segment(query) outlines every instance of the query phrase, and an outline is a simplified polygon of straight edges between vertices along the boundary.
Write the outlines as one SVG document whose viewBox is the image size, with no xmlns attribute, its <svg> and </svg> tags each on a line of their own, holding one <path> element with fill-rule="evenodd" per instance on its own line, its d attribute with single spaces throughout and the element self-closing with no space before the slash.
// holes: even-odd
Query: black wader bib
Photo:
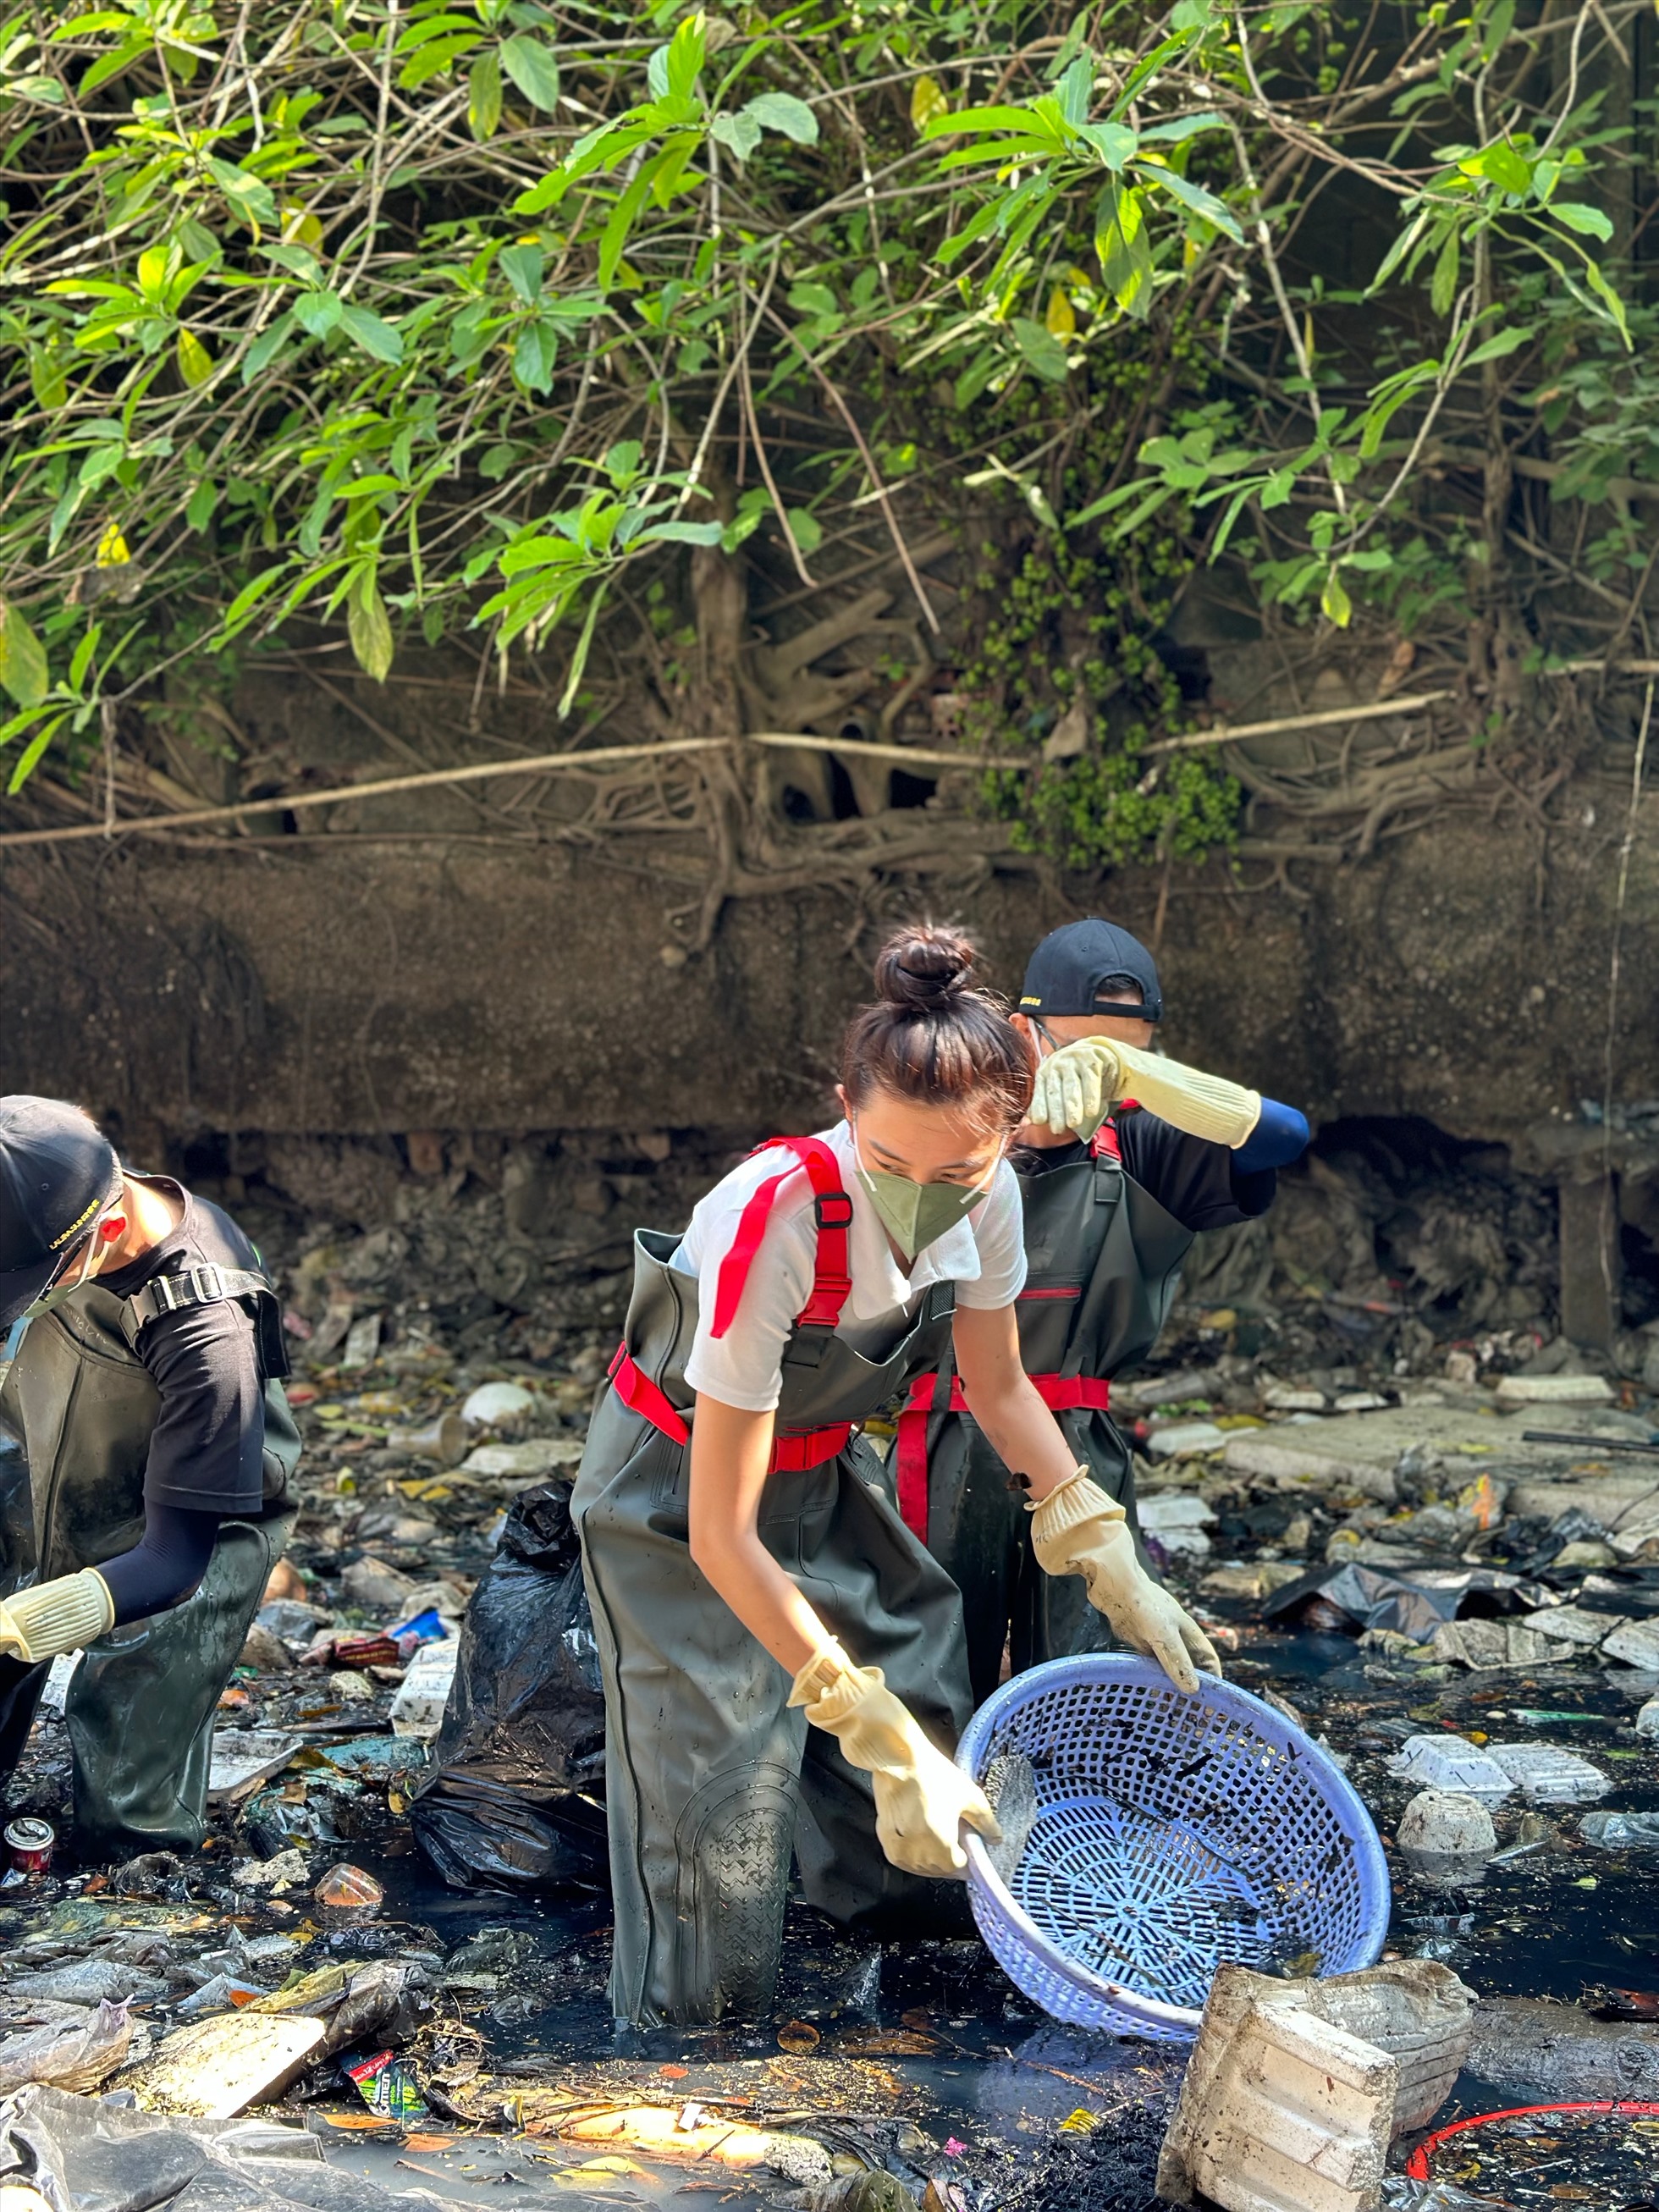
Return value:
<svg viewBox="0 0 1659 2212">
<path fill-rule="evenodd" d="M 276 1291 L 266 1283 L 237 1295 L 252 1310 L 264 1377 L 264 1504 L 258 1518 L 225 1518 L 201 1585 L 179 1607 L 109 1631 L 88 1648 L 70 1683 L 65 1715 L 72 1749 L 76 1848 L 85 1857 L 198 1846 L 205 1829 L 205 1802 L 214 1713 L 295 1515 L 287 1489 L 301 1447 L 277 1376 L 286 1370 Z M 154 1285 L 126 1300 L 92 1282 L 29 1326 L 0 1390 L 0 1595 L 100 1564 L 143 1540 L 144 1474 L 160 1393 L 135 1348 Z M 0 1657 L 0 1778 L 10 1775 L 26 1741 L 49 1667 Z M 191 1265 L 207 1261 L 247 1284 L 246 1254 L 232 1246 L 209 1208 L 196 1207 Z M 8 1429 L 21 1449 L 6 1451 Z"/>
<path fill-rule="evenodd" d="M 1020 1175 L 1029 1279 L 1017 1306 L 1023 1364 L 1094 1480 L 1135 1519 L 1130 1452 L 1107 1411 L 1109 1378 L 1146 1355 L 1163 1327 L 1193 1234 L 1123 1170 L 1109 1121 L 1091 1155 L 1042 1173 Z M 963 1590 L 975 1706 L 997 1687 L 1006 1643 L 1016 1674 L 1046 1659 L 1109 1646 L 1109 1627 L 1089 1603 L 1082 1577 L 1047 1576 L 1031 1553 L 1024 1497 L 1002 1460 L 966 1411 L 948 1358 L 935 1376 L 915 1382 L 894 1455 L 905 1516 Z M 918 1507 L 926 1498 L 925 1530 Z"/>
<path fill-rule="evenodd" d="M 890 1866 L 877 1843 L 871 1778 L 845 1761 L 835 1740 L 787 1705 L 790 1680 L 691 1562 L 688 1540 L 690 1448 L 658 1423 L 688 1434 L 694 1395 L 683 1379 L 698 1320 L 698 1281 L 668 1265 L 679 1238 L 640 1231 L 624 1346 L 593 1419 L 573 1500 L 605 1681 L 607 1723 L 607 1802 L 615 1919 L 612 2011 L 640 2026 L 759 2014 L 771 2005 L 793 1846 L 809 1901 L 842 1922 L 879 1923 L 899 1906 L 911 1924 L 954 1896 Z M 938 1745 L 951 1749 L 969 1711 L 961 1598 L 952 1582 L 891 1509 L 874 1448 L 844 1428 L 878 1412 L 921 1367 L 936 1364 L 949 1342 L 954 1287 L 933 1284 L 897 1344 L 880 1360 L 862 1358 L 826 1325 L 799 1322 L 783 1353 L 777 1452 L 759 1511 L 759 1536 L 858 1665 L 874 1665 Z"/>
</svg>

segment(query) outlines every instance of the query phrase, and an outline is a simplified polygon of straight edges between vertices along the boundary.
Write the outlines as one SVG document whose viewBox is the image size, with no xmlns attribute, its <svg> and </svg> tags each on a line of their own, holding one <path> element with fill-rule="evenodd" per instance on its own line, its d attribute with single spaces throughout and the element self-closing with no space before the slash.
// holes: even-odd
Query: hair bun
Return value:
<svg viewBox="0 0 1659 2212">
<path fill-rule="evenodd" d="M 919 923 L 898 930 L 883 945 L 875 961 L 874 977 L 878 993 L 884 1003 L 917 1012 L 942 1011 L 960 1000 L 971 988 L 971 975 L 977 956 L 974 942 L 958 931 Z"/>
</svg>

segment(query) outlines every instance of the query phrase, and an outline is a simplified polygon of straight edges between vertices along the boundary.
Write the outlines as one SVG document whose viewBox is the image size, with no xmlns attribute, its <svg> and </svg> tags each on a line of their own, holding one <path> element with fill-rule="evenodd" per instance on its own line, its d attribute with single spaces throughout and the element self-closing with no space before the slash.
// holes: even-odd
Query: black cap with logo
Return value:
<svg viewBox="0 0 1659 2212">
<path fill-rule="evenodd" d="M 1042 941 L 1029 962 L 1018 1009 L 1027 1015 L 1086 1018 L 1120 1016 L 1158 1022 L 1164 1012 L 1157 963 L 1146 948 L 1127 931 L 1101 918 L 1092 917 L 1057 928 Z M 1142 995 L 1139 1003 L 1117 1000 L 1101 988 L 1112 979 L 1126 977 L 1139 984 Z"/>
<path fill-rule="evenodd" d="M 0 1331 L 5 1331 L 49 1287 L 120 1187 L 120 1166 L 114 1149 L 82 1110 L 64 1102 L 20 1094 L 0 1097 Z"/>
</svg>

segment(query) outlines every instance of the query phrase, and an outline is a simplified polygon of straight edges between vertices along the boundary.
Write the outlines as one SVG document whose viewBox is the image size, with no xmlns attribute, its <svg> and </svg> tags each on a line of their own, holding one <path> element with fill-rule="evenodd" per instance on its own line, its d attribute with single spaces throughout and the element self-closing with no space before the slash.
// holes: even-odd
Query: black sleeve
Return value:
<svg viewBox="0 0 1659 2212">
<path fill-rule="evenodd" d="M 114 1607 L 114 1624 L 119 1626 L 171 1608 L 186 1599 L 200 1583 L 212 1554 L 222 1516 L 216 1512 L 179 1510 L 152 1502 L 147 1503 L 143 1538 L 137 1547 L 100 1565 L 97 1570 L 108 1589 Z"/>
<path fill-rule="evenodd" d="M 1194 1231 L 1213 1230 L 1261 1215 L 1270 1207 L 1276 1192 L 1277 1173 L 1273 1168 L 1249 1174 L 1237 1170 L 1233 1152 L 1226 1146 L 1190 1136 L 1142 1109 L 1115 1117 L 1124 1170 L 1185 1227 Z"/>
<path fill-rule="evenodd" d="M 144 1486 L 145 1503 L 222 1514 L 256 1513 L 263 1500 L 264 1394 L 252 1319 L 240 1304 L 228 1298 L 161 1316 L 144 1328 L 137 1340 L 137 1353 L 158 1387 L 161 1401 L 149 1451 Z"/>
</svg>

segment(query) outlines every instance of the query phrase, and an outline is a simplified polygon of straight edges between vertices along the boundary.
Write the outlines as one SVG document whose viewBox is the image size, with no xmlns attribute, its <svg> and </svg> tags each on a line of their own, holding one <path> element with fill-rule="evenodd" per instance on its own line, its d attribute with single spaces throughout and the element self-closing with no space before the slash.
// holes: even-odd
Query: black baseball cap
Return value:
<svg viewBox="0 0 1659 2212">
<path fill-rule="evenodd" d="M 1027 966 L 1018 1010 L 1029 1015 L 1088 1018 L 1115 1015 L 1158 1022 L 1164 1011 L 1157 964 L 1152 954 L 1133 934 L 1099 917 L 1091 917 L 1057 928 L 1041 942 Z M 1128 977 L 1140 986 L 1141 1003 L 1116 1000 L 1101 987 L 1115 977 Z"/>
<path fill-rule="evenodd" d="M 62 1101 L 19 1094 L 0 1097 L 0 1330 L 6 1330 L 50 1285 L 120 1187 L 121 1166 L 113 1148 L 82 1109 Z"/>
</svg>

